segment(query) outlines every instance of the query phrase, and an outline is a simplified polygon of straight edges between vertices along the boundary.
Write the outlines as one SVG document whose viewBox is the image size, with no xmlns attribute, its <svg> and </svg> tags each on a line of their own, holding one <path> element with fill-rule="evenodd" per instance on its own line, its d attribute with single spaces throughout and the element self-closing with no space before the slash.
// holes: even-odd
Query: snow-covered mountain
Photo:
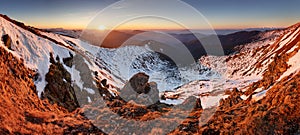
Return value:
<svg viewBox="0 0 300 135">
<path fill-rule="evenodd" d="M 14 54 L 19 58 L 24 60 L 25 65 L 29 68 L 36 71 L 36 79 L 35 84 L 37 88 L 38 94 L 40 97 L 47 84 L 46 75 L 48 72 L 51 64 L 50 59 L 52 53 L 54 57 L 59 57 L 59 61 L 61 62 L 70 57 L 80 56 L 84 58 L 84 61 L 88 66 L 91 71 L 100 73 L 99 78 L 100 80 L 107 79 L 109 84 L 113 86 L 111 91 L 117 91 L 117 89 L 121 89 L 130 78 L 130 77 L 139 72 L 144 72 L 150 75 L 150 81 L 158 82 L 158 89 L 162 91 L 168 90 L 171 91 L 185 83 L 197 80 L 209 79 L 206 75 L 211 73 L 209 72 L 199 74 L 196 70 L 200 70 L 205 67 L 198 65 L 193 69 L 179 69 L 173 65 L 168 61 L 161 59 L 160 55 L 156 53 L 147 46 L 127 46 L 116 49 L 110 49 L 93 46 L 81 40 L 53 33 L 43 31 L 33 28 L 31 30 L 24 26 L 23 28 L 15 24 L 13 20 L 6 20 L 9 18 L 1 18 L 1 28 L 2 30 L 0 34 L 7 35 L 12 39 L 11 50 L 7 50 Z M 86 88 L 84 88 L 79 74 L 84 71 L 78 71 L 79 69 L 74 66 L 70 67 L 63 63 L 64 68 L 69 72 L 74 83 L 82 89 L 84 89 L 90 93 L 96 93 Z"/>
<path fill-rule="evenodd" d="M 288 69 L 284 73 L 277 76 L 273 83 L 280 82 L 281 79 L 292 74 L 296 74 L 299 70 L 299 57 L 298 53 L 299 43 L 299 24 L 295 25 L 283 30 L 278 30 L 268 31 L 260 35 L 261 40 L 240 46 L 239 47 L 240 52 L 239 53 L 226 56 L 208 56 L 202 57 L 199 61 L 200 64 L 222 75 L 223 81 L 216 82 L 204 80 L 205 81 L 198 80 L 185 85 L 173 92 L 169 92 L 165 93 L 165 96 L 170 97 L 174 97 L 174 95 L 182 95 L 177 98 L 182 100 L 191 95 L 200 96 L 204 107 L 210 107 L 218 104 L 220 99 L 228 97 L 224 92 L 231 89 L 236 88 L 244 92 L 248 91 L 249 87 L 251 87 L 253 83 L 258 82 L 263 79 L 270 67 L 276 60 L 279 57 L 284 57 L 281 55 L 287 55 L 286 61 Z M 252 93 L 255 100 L 262 99 L 265 95 L 265 94 L 273 85 L 264 88 L 260 87 L 253 90 L 242 97 L 245 101 Z M 215 94 L 213 93 L 223 93 L 221 94 Z"/>
<path fill-rule="evenodd" d="M 113 79 L 107 71 L 102 69 L 96 65 L 95 61 L 96 57 L 95 57 L 98 52 L 99 48 L 88 44 L 77 39 L 46 32 L 33 28 L 28 30 L 27 27 L 22 28 L 7 18 L 0 17 L 1 25 L 1 35 L 8 35 L 11 39 L 11 49 L 7 50 L 12 53 L 17 57 L 23 60 L 26 66 L 31 69 L 36 71 L 37 77 L 35 84 L 37 88 L 38 94 L 40 96 L 44 89 L 47 83 L 45 79 L 51 65 L 50 60 L 50 53 L 52 53 L 54 57 L 59 57 L 59 61 L 64 61 L 64 59 L 70 57 L 70 55 L 81 55 L 85 60 L 84 62 L 89 66 L 90 70 L 94 71 L 98 71 L 99 73 L 103 73 L 102 77 L 109 80 L 113 84 L 118 81 L 113 80 Z M 66 68 L 71 74 L 74 81 L 77 85 L 81 85 L 80 82 L 81 82 L 80 77 L 75 75 L 77 71 L 73 67 L 69 67 L 64 64 L 64 68 Z M 4 45 L 1 43 L 2 47 Z"/>
<path fill-rule="evenodd" d="M 299 92 L 299 86 L 296 81 L 300 73 L 300 24 L 296 24 L 285 29 L 268 31 L 259 33 L 259 39 L 236 47 L 237 52 L 226 56 L 202 56 L 192 68 L 176 67 L 172 62 L 162 58 L 160 54 L 153 51 L 148 45 L 142 46 L 127 46 L 115 49 L 101 48 L 75 38 L 54 33 L 26 26 L 22 23 L 13 20 L 4 15 L 0 15 L 1 54 L 9 55 L 9 62 L 23 63 L 26 68 L 22 72 L 22 76 L 16 77 L 17 82 L 21 82 L 25 89 L 36 90 L 39 99 L 31 92 L 29 98 L 33 101 L 37 101 L 42 107 L 36 107 L 37 110 L 58 110 L 59 116 L 56 120 L 69 115 L 61 106 L 71 112 L 80 107 L 88 110 L 94 106 L 82 106 L 98 99 L 98 94 L 109 99 L 109 105 L 119 113 L 127 117 L 127 113 L 120 109 L 119 103 L 136 110 L 136 106 L 125 104 L 118 96 L 122 89 L 128 82 L 132 76 L 139 72 L 143 72 L 149 75 L 151 81 L 156 82 L 161 96 L 160 102 L 174 105 L 185 104 L 185 100 L 193 96 L 201 99 L 199 109 L 209 109 L 215 105 L 219 110 L 210 122 L 218 125 L 212 127 L 208 124 L 202 127 L 196 126 L 197 130 L 192 133 L 210 133 L 209 128 L 224 133 L 229 133 L 224 129 L 226 122 L 217 118 L 229 115 L 226 109 L 239 113 L 242 118 L 238 117 L 236 123 L 247 126 L 247 119 L 255 122 L 245 109 L 256 110 L 262 104 L 263 111 L 267 113 L 273 109 L 283 110 L 274 106 L 282 102 L 293 106 L 291 110 L 299 110 L 295 101 Z M 147 119 L 151 114 L 162 113 L 152 108 L 142 108 L 146 114 L 139 116 L 141 112 L 134 112 L 134 116 L 138 115 L 140 119 Z M 38 115 L 43 121 L 31 116 L 29 120 L 40 123 L 54 119 Z M 14 68 L 3 66 L 9 73 L 17 74 Z M 51 104 L 56 103 L 59 107 L 42 102 L 39 98 L 44 99 L 48 99 Z M 105 110 L 93 109 L 100 112 L 100 116 L 105 116 Z M 184 128 L 178 128 L 172 132 L 182 133 Z M 34 80 L 34 88 L 23 83 L 29 83 Z M 254 116 L 261 116 L 259 109 L 250 113 L 258 113 Z M 292 95 L 288 95 L 287 90 L 294 90 Z M 297 115 L 292 115 L 292 120 L 299 119 Z M 75 121 L 79 119 L 87 121 L 81 118 L 67 118 Z M 234 123 L 230 124 L 227 128 L 235 128 Z M 164 108 L 168 108 L 167 104 L 158 104 Z M 78 109 L 75 115 L 80 114 L 82 110 Z M 102 89 L 107 89 L 108 93 L 98 90 Z M 21 116 L 28 115 L 24 112 L 20 112 Z M 242 132 L 242 128 L 232 129 Z M 277 133 L 288 133 L 282 130 Z M 25 95 L 26 91 L 18 94 Z M 23 100 L 19 104 L 26 104 Z M 300 131 L 298 127 L 294 132 Z M 9 99 L 7 95 L 2 97 Z M 26 73 L 31 80 L 27 79 Z M 150 83 L 146 85 L 155 86 Z M 14 100 L 8 102 L 13 104 Z M 199 115 L 195 113 L 190 115 Z M 184 131 L 188 133 L 193 131 Z"/>
<path fill-rule="evenodd" d="M 296 26 L 291 27 L 284 30 L 279 30 L 267 31 L 259 35 L 259 41 L 253 42 L 239 47 L 240 53 L 228 56 L 208 56 L 200 58 L 197 68 L 186 71 L 187 75 L 180 75 L 180 70 L 184 70 L 171 65 L 171 63 L 160 58 L 159 54 L 156 53 L 147 46 L 127 46 L 116 49 L 109 49 L 94 46 L 74 38 L 57 34 L 39 30 L 34 28 L 26 27 L 17 23 L 7 17 L 1 17 L 1 35 L 8 35 L 12 39 L 11 50 L 7 50 L 13 53 L 19 58 L 24 60 L 26 66 L 37 73 L 35 84 L 37 88 L 38 94 L 40 96 L 47 84 L 46 77 L 50 67 L 50 52 L 55 57 L 59 57 L 61 62 L 72 55 L 81 55 L 91 71 L 100 73 L 100 79 L 107 79 L 114 89 L 111 91 L 116 91 L 122 88 L 126 82 L 130 77 L 139 72 L 144 72 L 150 75 L 150 81 L 158 82 L 158 87 L 161 92 L 168 91 L 177 91 L 175 92 L 165 92 L 173 95 L 182 95 L 181 101 L 191 95 L 200 95 L 209 92 L 217 92 L 236 87 L 240 89 L 244 89 L 252 83 L 262 79 L 263 74 L 268 66 L 272 61 L 272 57 L 277 53 L 273 52 L 266 53 L 265 49 L 271 47 L 279 49 L 284 47 L 299 32 Z M 72 76 L 73 82 L 90 93 L 94 94 L 94 92 L 88 88 L 84 88 L 79 73 L 78 69 L 63 64 Z M 259 61 L 262 67 L 256 68 Z M 181 103 L 177 101 L 170 102 L 164 101 L 170 103 Z M 278 47 L 274 46 L 278 42 L 280 42 Z M 207 102 L 203 96 L 203 103 Z M 185 76 L 185 78 L 181 78 L 178 76 Z M 219 101 L 217 99 L 213 105 Z M 220 98 L 224 96 L 217 96 Z M 279 36 L 286 35 L 283 37 Z"/>
</svg>

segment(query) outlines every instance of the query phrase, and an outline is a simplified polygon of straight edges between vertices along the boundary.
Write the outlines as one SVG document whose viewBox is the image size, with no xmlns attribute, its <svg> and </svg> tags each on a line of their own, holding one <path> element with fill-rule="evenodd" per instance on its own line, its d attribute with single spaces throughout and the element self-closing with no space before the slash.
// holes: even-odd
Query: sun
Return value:
<svg viewBox="0 0 300 135">
<path fill-rule="evenodd" d="M 106 26 L 102 25 L 101 25 L 97 28 L 102 31 L 105 30 L 106 30 Z"/>
</svg>

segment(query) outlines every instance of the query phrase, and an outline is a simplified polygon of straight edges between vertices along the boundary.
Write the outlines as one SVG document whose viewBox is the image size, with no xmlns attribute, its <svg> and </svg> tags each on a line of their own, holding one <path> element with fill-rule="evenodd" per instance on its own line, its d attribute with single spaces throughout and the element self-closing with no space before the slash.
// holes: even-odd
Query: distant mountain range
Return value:
<svg viewBox="0 0 300 135">
<path fill-rule="evenodd" d="M 160 33 L 164 33 L 178 40 L 188 48 L 196 60 L 202 56 L 207 54 L 206 53 L 200 41 L 206 42 L 210 42 L 214 37 L 211 32 L 208 35 L 208 30 L 199 30 L 198 29 L 199 33 L 192 33 L 187 30 L 182 30 L 178 31 L 174 30 L 148 31 L 137 30 L 131 31 L 130 30 L 124 31 L 120 31 L 116 30 L 109 32 L 105 38 L 102 31 L 94 30 L 87 30 L 82 34 L 80 30 L 75 30 L 53 29 L 48 29 L 47 31 L 82 39 L 94 45 L 103 47 L 108 48 L 117 48 L 121 46 L 132 45 L 143 46 L 151 40 L 161 44 L 175 45 L 179 43 L 172 40 L 168 39 Z M 231 30 L 216 30 L 222 46 L 226 55 L 238 51 L 234 48 L 240 45 L 253 42 L 253 41 L 264 40 L 264 33 L 274 30 L 281 30 L 274 28 L 252 28 L 248 29 L 243 29 L 239 30 L 235 29 Z M 201 34 L 205 32 L 206 34 Z"/>
</svg>

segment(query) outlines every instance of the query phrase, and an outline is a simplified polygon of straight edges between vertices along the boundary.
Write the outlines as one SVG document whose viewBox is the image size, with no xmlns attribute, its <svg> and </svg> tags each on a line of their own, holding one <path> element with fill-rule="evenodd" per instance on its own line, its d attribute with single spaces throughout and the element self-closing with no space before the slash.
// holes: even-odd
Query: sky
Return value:
<svg viewBox="0 0 300 135">
<path fill-rule="evenodd" d="M 55 28 L 78 29 L 84 29 L 88 27 L 102 29 L 116 28 L 123 29 L 178 29 L 183 28 L 182 24 L 194 29 L 205 29 L 209 26 L 202 23 L 203 20 L 199 19 L 200 16 L 193 12 L 175 4 L 170 4 L 166 1 L 173 3 L 178 0 L 164 0 L 164 3 L 160 0 L 128 0 L 119 2 L 119 0 L 34 0 L 6 0 L 1 2 L 0 7 L 0 13 L 5 14 L 12 18 L 38 28 Z M 300 7 L 299 9 L 300 1 L 298 0 L 292 0 L 286 1 L 280 0 L 251 0 L 247 1 L 237 0 L 183 0 L 190 8 L 202 14 L 209 25 L 216 29 L 234 29 L 249 28 L 272 27 L 287 27 L 300 21 Z M 133 19 L 129 17 L 147 15 L 165 15 L 161 18 L 157 17 L 148 17 Z M 119 20 L 124 22 L 121 25 L 115 26 Z M 104 15 L 100 15 L 105 11 L 110 11 Z M 130 18 L 128 22 L 123 21 Z M 97 25 L 90 25 L 95 23 L 96 21 Z"/>
</svg>

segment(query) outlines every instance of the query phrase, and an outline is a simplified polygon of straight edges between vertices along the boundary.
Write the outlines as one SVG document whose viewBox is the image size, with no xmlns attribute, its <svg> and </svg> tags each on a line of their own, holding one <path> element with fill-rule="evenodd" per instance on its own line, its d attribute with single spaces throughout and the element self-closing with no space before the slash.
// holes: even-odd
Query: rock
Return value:
<svg viewBox="0 0 300 135">
<path fill-rule="evenodd" d="M 71 80 L 71 74 L 63 67 L 62 63 L 58 62 L 55 62 L 52 53 L 49 61 L 53 62 L 50 66 L 49 71 L 46 75 L 45 77 L 47 77 L 45 79 L 47 82 L 44 92 L 42 96 L 42 99 L 48 99 L 50 103 L 54 104 L 55 103 L 65 108 L 69 111 L 74 111 L 78 106 L 79 108 L 78 98 L 75 93 L 76 93 L 74 87 L 72 87 Z"/>
<path fill-rule="evenodd" d="M 134 103 L 145 105 L 151 105 L 157 103 L 159 100 L 159 91 L 157 88 L 157 84 L 154 82 L 152 82 L 148 83 L 149 77 L 149 76 L 144 73 L 138 73 L 131 78 L 128 83 L 127 82 L 122 90 L 121 89 L 120 95 L 122 99 L 128 102 L 133 99 Z"/>
<path fill-rule="evenodd" d="M 104 78 L 101 82 L 102 86 L 105 87 L 107 86 L 107 80 L 105 79 Z"/>
<path fill-rule="evenodd" d="M 97 78 L 99 73 L 96 71 L 94 71 L 94 74 Z"/>
<path fill-rule="evenodd" d="M 177 100 L 180 96 L 180 94 L 174 94 L 169 96 L 166 98 L 173 100 Z"/>
<path fill-rule="evenodd" d="M 195 106 L 195 108 L 199 109 L 203 109 L 201 103 L 201 99 L 199 98 L 197 98 Z"/>
<path fill-rule="evenodd" d="M 202 109 L 201 100 L 200 98 L 196 98 L 195 96 L 191 96 L 187 98 L 181 105 L 185 106 L 189 106 L 194 105 L 194 109 Z"/>
<path fill-rule="evenodd" d="M 69 58 L 63 58 L 63 63 L 67 66 L 71 68 L 73 64 L 73 58 L 71 57 L 67 57 Z"/>
<path fill-rule="evenodd" d="M 42 117 L 38 117 L 31 114 L 27 112 L 25 112 L 25 120 L 32 123 L 36 124 L 40 124 L 44 123 L 44 119 Z"/>
<path fill-rule="evenodd" d="M 11 45 L 12 40 L 8 34 L 6 34 L 2 36 L 2 40 L 4 44 L 8 49 L 12 50 Z"/>
<path fill-rule="evenodd" d="M 232 92 L 235 93 L 239 93 L 239 90 L 237 88 L 233 88 Z"/>
<path fill-rule="evenodd" d="M 161 100 L 166 100 L 167 99 L 165 95 L 162 95 L 161 98 Z"/>
<path fill-rule="evenodd" d="M 129 102 L 131 100 L 135 100 L 137 98 L 138 94 L 134 91 L 130 85 L 131 84 L 126 83 L 128 84 L 124 84 L 126 85 L 121 89 L 120 93 L 120 97 L 127 102 Z"/>
<path fill-rule="evenodd" d="M 67 66 L 71 68 L 72 68 L 73 64 L 73 55 L 70 51 L 69 53 L 70 57 L 64 58 L 63 59 L 63 63 Z"/>
<path fill-rule="evenodd" d="M 159 91 L 157 87 L 157 83 L 153 82 L 150 82 L 149 84 L 150 88 L 150 92 L 149 90 L 148 94 L 153 102 L 154 103 L 158 102 L 159 100 Z"/>
<path fill-rule="evenodd" d="M 147 83 L 149 79 L 149 76 L 144 73 L 138 73 L 132 77 L 129 81 L 130 84 L 133 90 L 137 92 L 139 94 L 143 93 L 147 94 L 147 90 L 146 86 L 147 88 Z"/>
</svg>

